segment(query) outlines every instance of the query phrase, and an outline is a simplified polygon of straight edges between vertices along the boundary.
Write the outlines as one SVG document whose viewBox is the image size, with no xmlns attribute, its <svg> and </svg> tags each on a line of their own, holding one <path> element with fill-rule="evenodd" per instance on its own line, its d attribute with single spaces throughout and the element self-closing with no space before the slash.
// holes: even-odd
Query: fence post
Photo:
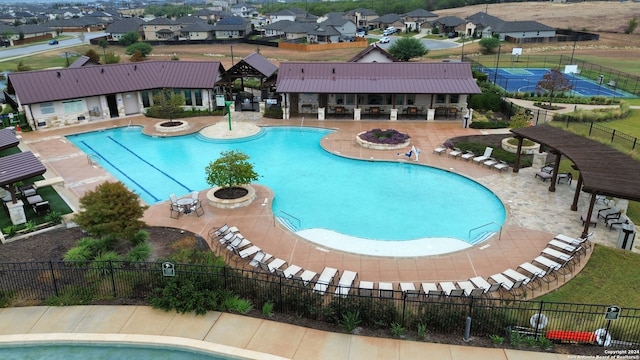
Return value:
<svg viewBox="0 0 640 360">
<path fill-rule="evenodd" d="M 403 305 L 402 306 L 402 320 L 401 322 L 403 327 L 407 326 L 406 325 L 405 319 L 406 303 L 407 298 L 406 294 L 407 293 L 403 291 L 402 294 Z"/>
<path fill-rule="evenodd" d="M 51 274 L 52 276 L 52 281 L 53 283 L 55 296 L 59 296 L 59 295 L 56 278 L 55 273 L 53 266 L 53 262 L 50 260 L 49 262 Z"/>
<path fill-rule="evenodd" d="M 589 132 L 589 136 L 591 136 L 592 132 L 592 129 L 594 124 L 593 119 L 590 124 Z"/>
<path fill-rule="evenodd" d="M 283 298 L 283 288 L 282 290 L 283 285 L 282 280 L 283 282 L 283 278 L 282 276 L 278 276 L 279 280 L 279 304 L 280 312 L 283 313 L 284 313 L 283 304 L 284 299 Z"/>
<path fill-rule="evenodd" d="M 611 139 L 611 143 L 615 143 L 614 142 L 616 131 L 614 128 L 612 134 Z"/>
<path fill-rule="evenodd" d="M 114 298 L 117 298 L 117 293 L 116 289 L 114 273 L 114 269 L 112 265 L 112 261 L 110 259 L 109 261 L 109 269 L 111 276 L 112 287 L 113 293 Z"/>
<path fill-rule="evenodd" d="M 540 307 L 539 305 L 538 315 L 535 326 L 535 334 L 534 338 L 537 339 L 538 339 L 539 333 L 538 335 L 539 329 L 539 323 L 540 321 L 543 308 L 544 301 L 540 301 Z"/>
<path fill-rule="evenodd" d="M 632 150 L 634 150 L 638 139 L 637 137 L 634 137 L 633 145 L 632 146 Z"/>
</svg>

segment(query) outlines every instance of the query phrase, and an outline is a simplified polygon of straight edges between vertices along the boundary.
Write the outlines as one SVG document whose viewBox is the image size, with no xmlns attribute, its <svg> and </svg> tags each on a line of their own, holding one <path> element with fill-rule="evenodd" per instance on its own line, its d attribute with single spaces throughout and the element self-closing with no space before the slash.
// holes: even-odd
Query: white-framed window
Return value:
<svg viewBox="0 0 640 360">
<path fill-rule="evenodd" d="M 55 110 L 53 102 L 48 102 L 46 103 L 41 103 L 40 106 L 40 110 L 41 114 L 51 114 L 55 113 Z"/>
<path fill-rule="evenodd" d="M 63 109 L 64 113 L 74 113 L 83 112 L 84 110 L 84 102 L 81 100 L 72 100 L 70 101 L 64 101 L 62 102 L 63 106 Z"/>
</svg>

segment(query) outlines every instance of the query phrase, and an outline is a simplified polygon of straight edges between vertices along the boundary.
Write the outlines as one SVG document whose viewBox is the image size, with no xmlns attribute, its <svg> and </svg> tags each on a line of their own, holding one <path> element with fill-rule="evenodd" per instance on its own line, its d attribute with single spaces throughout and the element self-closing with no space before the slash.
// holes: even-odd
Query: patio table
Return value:
<svg viewBox="0 0 640 360">
<path fill-rule="evenodd" d="M 176 204 L 182 209 L 184 214 L 189 214 L 191 211 L 191 207 L 195 202 L 195 200 L 189 197 L 184 197 L 186 198 L 181 198 L 176 201 Z"/>
</svg>

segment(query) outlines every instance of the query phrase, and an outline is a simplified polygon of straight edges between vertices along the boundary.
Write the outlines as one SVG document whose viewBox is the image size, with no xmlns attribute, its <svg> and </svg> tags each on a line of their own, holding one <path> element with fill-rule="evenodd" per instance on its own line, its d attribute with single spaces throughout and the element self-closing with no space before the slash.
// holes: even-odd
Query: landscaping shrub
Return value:
<svg viewBox="0 0 640 360">
<path fill-rule="evenodd" d="M 469 102 L 469 107 L 478 110 L 485 110 L 500 111 L 502 106 L 503 101 L 501 96 L 495 92 L 489 91 L 483 91 L 483 93 L 479 95 L 472 96 Z"/>
<path fill-rule="evenodd" d="M 509 128 L 510 124 L 509 122 L 503 121 L 473 121 L 469 126 L 470 128 L 479 129 L 494 129 Z"/>
<path fill-rule="evenodd" d="M 622 119 L 628 117 L 630 113 L 630 108 L 627 102 L 621 102 L 619 108 L 610 108 L 587 110 L 578 109 L 577 111 L 567 113 L 555 114 L 553 117 L 553 121 L 569 122 L 602 122 L 611 120 Z"/>
<path fill-rule="evenodd" d="M 275 106 L 268 106 L 270 107 L 266 107 L 263 116 L 267 118 L 280 119 L 284 118 L 283 117 L 283 111 L 281 107 Z"/>
</svg>

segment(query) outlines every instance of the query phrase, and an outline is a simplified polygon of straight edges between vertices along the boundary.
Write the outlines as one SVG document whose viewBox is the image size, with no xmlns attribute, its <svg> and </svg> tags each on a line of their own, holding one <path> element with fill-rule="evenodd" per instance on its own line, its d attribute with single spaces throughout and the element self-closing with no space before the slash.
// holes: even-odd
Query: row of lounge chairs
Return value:
<svg viewBox="0 0 640 360">
<path fill-rule="evenodd" d="M 253 256 L 248 265 L 252 267 L 257 268 L 268 274 L 272 274 L 287 279 L 298 281 L 305 286 L 312 284 L 313 290 L 321 294 L 325 294 L 330 286 L 335 286 L 335 295 L 345 296 L 349 294 L 354 282 L 358 276 L 357 272 L 346 270 L 341 275 L 337 284 L 333 285 L 335 279 L 339 273 L 337 269 L 329 267 L 325 267 L 319 276 L 315 271 L 302 269 L 300 266 L 293 264 L 288 264 L 285 260 L 275 257 L 270 254 L 265 252 L 248 240 L 244 238 L 236 227 L 231 227 L 226 224 L 219 228 L 210 230 L 209 236 L 218 248 L 225 247 L 231 255 L 236 261 L 236 267 L 238 261 Z"/>
<path fill-rule="evenodd" d="M 473 161 L 473 163 L 500 171 L 508 171 L 509 165 L 505 162 L 491 157 L 493 149 L 492 147 L 486 147 L 483 155 L 477 155 L 470 151 L 464 151 L 457 148 L 450 148 L 444 145 L 443 145 L 434 149 L 434 153 L 439 155 L 444 154 L 448 154 L 449 157 L 458 158 L 467 161 Z"/>
<path fill-rule="evenodd" d="M 549 289 L 551 282 L 558 281 L 558 275 L 566 276 L 573 273 L 574 265 L 591 247 L 589 240 L 590 235 L 582 239 L 559 234 L 552 239 L 537 257 L 530 262 L 521 263 L 516 270 L 510 268 L 500 273 L 494 274 L 485 279 L 481 277 L 475 277 L 459 282 L 446 281 L 435 283 L 424 282 L 417 285 L 411 282 L 399 282 L 397 289 L 392 282 L 378 282 L 377 288 L 372 281 L 359 281 L 358 287 L 353 286 L 358 276 L 357 272 L 346 270 L 340 275 L 338 269 L 326 266 L 319 275 L 315 272 L 287 262 L 263 251 L 242 236 L 237 228 L 225 225 L 210 232 L 210 238 L 214 237 L 217 248 L 225 247 L 236 261 L 253 256 L 248 265 L 257 268 L 268 274 L 296 281 L 305 286 L 311 286 L 315 292 L 323 295 L 328 292 L 345 297 L 352 292 L 360 296 L 377 296 L 383 298 L 393 298 L 400 294 L 404 297 L 413 299 L 447 297 L 497 297 L 502 298 L 505 293 L 515 298 L 525 295 L 527 288 L 534 290 L 546 282 Z M 339 276 L 338 282 L 334 285 L 335 279 Z"/>
<path fill-rule="evenodd" d="M 515 270 L 510 268 L 500 273 L 494 274 L 485 279 L 481 277 L 474 277 L 464 281 L 447 281 L 436 283 L 423 282 L 417 285 L 411 282 L 400 282 L 396 289 L 392 283 L 384 282 L 379 283 L 375 290 L 372 282 L 361 281 L 358 288 L 358 296 L 369 296 L 376 295 L 383 298 L 392 298 L 400 293 L 404 297 L 418 300 L 422 298 L 427 299 L 445 297 L 497 297 L 502 298 L 505 293 L 515 298 L 525 296 L 527 288 L 534 290 L 545 282 L 549 285 L 552 281 L 557 281 L 559 275 L 565 276 L 573 272 L 575 261 L 579 262 L 582 255 L 586 254 L 591 245 L 587 237 L 583 239 L 578 239 L 558 234 L 548 244 L 541 254 L 530 262 L 523 263 Z"/>
</svg>

